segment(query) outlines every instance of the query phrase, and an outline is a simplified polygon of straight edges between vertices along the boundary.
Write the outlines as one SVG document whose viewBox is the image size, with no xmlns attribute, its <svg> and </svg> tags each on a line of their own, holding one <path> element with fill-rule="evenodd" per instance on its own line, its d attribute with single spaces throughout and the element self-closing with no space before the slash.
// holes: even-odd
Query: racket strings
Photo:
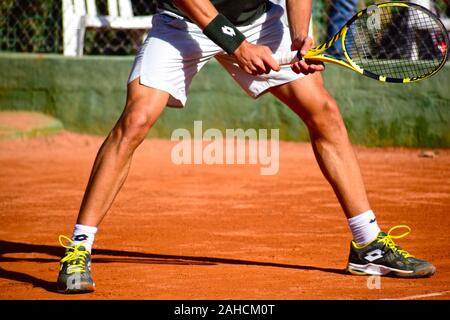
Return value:
<svg viewBox="0 0 450 320">
<path fill-rule="evenodd" d="M 376 58 L 382 58 L 384 57 L 392 59 L 392 54 L 388 53 L 394 53 L 398 55 L 402 54 L 398 52 L 399 46 L 392 48 L 394 43 L 404 43 L 411 39 L 410 29 L 407 29 L 407 32 L 399 32 L 399 30 L 405 30 L 404 26 L 401 26 L 403 20 L 395 19 L 396 23 L 391 23 L 389 27 L 391 34 L 395 34 L 398 36 L 396 42 L 390 37 L 383 37 L 383 34 L 378 30 L 383 30 L 390 21 L 386 19 L 387 15 L 380 15 L 379 27 L 370 29 L 368 24 L 366 29 L 362 24 L 360 19 L 356 34 L 358 35 L 363 35 L 365 40 L 361 41 L 359 36 L 359 43 L 363 49 L 364 55 L 363 53 L 365 63 L 370 62 L 372 65 Z M 394 64 L 384 63 L 383 68 L 384 74 L 395 75 L 403 74 L 406 70 L 405 65 L 400 63 Z M 372 45 L 376 50 L 369 50 L 377 52 L 375 55 L 371 51 L 368 55 L 367 45 L 371 43 L 375 42 L 376 46 Z M 373 68 L 379 75 L 381 66 L 374 65 Z M 367 28 L 370 32 L 365 32 Z M 370 36 L 372 36 L 372 40 L 376 41 L 371 41 Z"/>
<path fill-rule="evenodd" d="M 404 60 L 396 63 L 387 64 L 387 72 L 389 72 L 394 76 L 398 77 L 413 76 L 420 76 L 427 72 L 427 70 L 433 70 L 435 66 L 436 62 L 431 59 L 420 59 L 417 52 L 420 47 L 423 51 L 429 49 L 429 44 L 425 44 L 421 37 L 418 35 L 421 30 L 428 32 L 434 33 L 433 26 L 425 24 L 420 18 L 425 15 L 418 15 L 419 11 L 416 10 L 405 13 L 401 13 L 401 15 L 394 18 L 395 23 L 391 24 L 392 39 L 387 38 L 389 42 L 384 41 L 383 45 L 383 55 L 391 59 L 400 58 Z M 419 63 L 413 64 L 407 63 L 410 61 L 416 61 Z M 389 54 L 390 51 L 394 54 Z"/>
<path fill-rule="evenodd" d="M 366 14 L 355 20 L 350 26 L 345 39 L 344 45 L 350 59 L 358 66 L 363 69 L 382 76 L 399 79 L 419 77 L 428 75 L 438 68 L 446 58 L 448 47 L 447 34 L 440 23 L 423 11 L 413 7 L 386 7 L 377 9 L 376 16 L 370 16 Z"/>
</svg>

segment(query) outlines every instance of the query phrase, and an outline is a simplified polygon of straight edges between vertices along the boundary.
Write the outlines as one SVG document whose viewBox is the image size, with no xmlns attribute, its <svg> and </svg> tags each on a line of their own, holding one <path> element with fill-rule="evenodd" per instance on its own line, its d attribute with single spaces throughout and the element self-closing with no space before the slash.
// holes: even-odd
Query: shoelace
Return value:
<svg viewBox="0 0 450 320">
<path fill-rule="evenodd" d="M 60 245 L 65 248 L 70 250 L 66 251 L 65 256 L 59 261 L 62 263 L 68 262 L 70 265 L 67 270 L 67 273 L 70 274 L 77 272 L 82 273 L 86 271 L 86 256 L 90 253 L 87 251 L 78 249 L 85 243 L 83 242 L 77 245 L 69 238 L 63 235 L 60 235 L 59 238 Z M 63 241 L 68 241 L 71 245 L 65 245 Z"/>
<path fill-rule="evenodd" d="M 378 238 L 378 242 L 382 243 L 388 248 L 394 252 L 395 252 L 401 255 L 405 258 L 415 257 L 406 251 L 397 246 L 393 240 L 394 239 L 398 239 L 402 238 L 406 236 L 411 232 L 411 228 L 409 226 L 405 225 L 399 225 L 391 228 L 388 232 L 386 236 L 379 239 Z M 396 236 L 390 234 L 394 231 L 403 228 L 409 230 L 404 233 Z"/>
</svg>

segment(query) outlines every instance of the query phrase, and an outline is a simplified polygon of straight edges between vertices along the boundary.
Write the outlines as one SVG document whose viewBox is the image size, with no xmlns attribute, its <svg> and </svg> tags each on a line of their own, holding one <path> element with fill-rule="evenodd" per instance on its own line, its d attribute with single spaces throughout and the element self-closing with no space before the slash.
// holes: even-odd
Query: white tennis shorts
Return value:
<svg viewBox="0 0 450 320">
<path fill-rule="evenodd" d="M 255 76 L 248 74 L 239 67 L 235 58 L 227 54 L 218 46 L 205 36 L 199 26 L 169 12 L 156 14 L 153 19 L 153 27 L 142 46 L 135 59 L 133 67 L 128 80 L 128 84 L 140 77 L 140 84 L 170 93 L 168 105 L 175 107 L 183 107 L 186 103 L 188 91 L 193 78 L 211 58 L 215 58 L 251 97 L 256 98 L 272 87 L 293 81 L 304 75 L 294 73 L 290 68 L 283 68 L 278 72 L 273 71 L 268 74 Z M 270 2 L 267 12 L 250 25 L 237 27 L 250 43 L 269 46 L 274 53 L 290 51 L 291 42 L 289 30 L 287 25 L 283 7 Z"/>
</svg>

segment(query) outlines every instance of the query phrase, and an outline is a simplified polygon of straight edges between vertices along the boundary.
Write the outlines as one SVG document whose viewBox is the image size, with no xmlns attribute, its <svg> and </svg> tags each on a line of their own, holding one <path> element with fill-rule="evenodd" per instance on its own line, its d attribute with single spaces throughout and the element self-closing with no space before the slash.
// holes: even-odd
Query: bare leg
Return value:
<svg viewBox="0 0 450 320">
<path fill-rule="evenodd" d="M 145 138 L 149 130 L 155 122 L 163 110 L 168 100 L 168 93 L 155 89 L 143 86 L 139 84 L 139 78 L 128 85 L 128 91 L 127 102 L 123 113 L 117 123 L 108 136 L 99 151 L 96 158 L 81 206 L 78 218 L 76 223 L 91 226 L 98 226 L 111 206 L 117 194 L 125 181 L 129 171 L 133 154 L 135 150 Z"/>
<path fill-rule="evenodd" d="M 272 88 L 271 92 L 300 116 L 308 127 L 314 152 L 319 165 L 324 175 L 331 185 L 347 217 L 350 218 L 370 209 L 369 203 L 357 159 L 348 137 L 347 131 L 336 102 L 324 87 L 321 75 L 316 73 L 284 85 Z"/>
</svg>

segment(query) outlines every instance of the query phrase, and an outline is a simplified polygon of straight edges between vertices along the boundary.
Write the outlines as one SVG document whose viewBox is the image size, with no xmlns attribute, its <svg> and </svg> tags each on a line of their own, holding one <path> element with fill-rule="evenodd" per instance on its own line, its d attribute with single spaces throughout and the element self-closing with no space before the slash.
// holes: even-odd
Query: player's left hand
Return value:
<svg viewBox="0 0 450 320">
<path fill-rule="evenodd" d="M 295 72 L 305 74 L 305 75 L 323 71 L 325 68 L 323 62 L 315 61 L 301 60 L 291 65 L 291 69 Z M 299 51 L 302 58 L 307 52 L 309 50 L 313 47 L 314 43 L 312 38 L 308 36 L 304 37 L 298 37 L 294 39 L 291 46 L 291 50 L 295 51 Z"/>
</svg>

